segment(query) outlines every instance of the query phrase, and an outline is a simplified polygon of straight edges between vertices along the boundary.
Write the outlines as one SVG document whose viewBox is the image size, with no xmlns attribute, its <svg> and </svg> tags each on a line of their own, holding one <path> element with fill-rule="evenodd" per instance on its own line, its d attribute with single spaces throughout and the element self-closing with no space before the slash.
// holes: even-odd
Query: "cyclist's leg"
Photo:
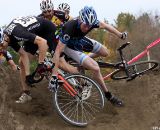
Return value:
<svg viewBox="0 0 160 130">
<path fill-rule="evenodd" d="M 99 66 L 98 66 L 97 62 L 88 56 L 86 56 L 85 58 L 84 56 L 84 60 L 83 58 L 81 65 L 82 63 L 82 66 L 92 71 L 93 73 L 93 78 L 99 83 L 102 88 L 103 88 L 104 92 L 108 92 L 107 86 L 106 86 L 101 73 L 100 70 Z"/>
<path fill-rule="evenodd" d="M 123 106 L 123 102 L 116 97 L 111 94 L 108 89 L 104 82 L 103 78 L 101 74 L 100 69 L 96 61 L 95 62 L 92 58 L 85 54 L 81 52 L 77 51 L 74 50 L 69 48 L 65 48 L 65 54 L 66 54 L 78 63 L 82 65 L 84 67 L 92 71 L 93 73 L 93 77 L 100 85 L 102 87 L 105 94 L 105 97 L 114 105 L 119 106 Z"/>
<path fill-rule="evenodd" d="M 93 77 L 100 85 L 103 89 L 104 91 L 105 96 L 113 105 L 121 107 L 122 105 L 123 107 L 123 101 L 112 95 L 112 94 L 108 89 L 103 79 L 102 75 L 100 71 L 100 69 L 96 61 L 95 61 L 91 58 L 87 56 L 85 56 L 87 57 L 83 59 L 82 66 L 83 66 L 88 69 L 90 69 L 93 73 Z"/>
<path fill-rule="evenodd" d="M 29 70 L 29 66 L 28 68 L 29 62 L 28 57 L 26 51 L 24 51 L 24 49 L 17 43 L 13 43 L 15 44 L 10 44 L 10 48 L 11 47 L 18 53 L 19 53 L 20 56 L 25 68 L 25 73 L 26 75 L 30 73 Z"/>
<path fill-rule="evenodd" d="M 22 61 L 22 57 L 21 56 L 19 60 L 20 68 L 21 68 L 20 71 L 20 77 L 22 93 L 18 100 L 16 100 L 16 103 L 26 103 L 28 101 L 32 100 L 32 99 L 29 86 L 27 85 L 25 81 L 26 81 L 26 78 L 25 69 L 24 65 Z M 27 54 L 29 54 L 28 52 Z M 29 55 L 28 56 L 29 58 Z"/>
<path fill-rule="evenodd" d="M 60 57 L 60 59 L 59 63 L 60 61 L 59 66 L 60 64 L 59 68 L 69 73 L 73 74 L 77 74 L 78 72 L 78 71 L 77 67 L 75 67 L 66 62 L 65 58 L 64 60 L 64 55 L 63 57 Z"/>
<path fill-rule="evenodd" d="M 20 69 L 21 67 L 20 72 L 20 76 L 21 84 L 22 94 L 16 102 L 17 103 L 24 103 L 31 100 L 32 99 L 30 91 L 30 87 L 26 84 L 26 80 L 25 65 L 23 63 L 22 59 L 24 58 L 20 56 L 19 65 L 20 63 Z M 23 48 L 25 51 L 27 55 L 28 59 L 28 65 L 29 63 L 28 67 L 29 69 L 30 70 L 30 60 L 33 60 L 34 59 L 34 55 L 36 52 L 38 47 L 37 46 L 37 45 L 27 42 L 25 42 L 23 46 Z M 29 76 L 30 72 L 30 71 L 28 73 Z"/>
<path fill-rule="evenodd" d="M 93 71 L 93 78 L 102 86 L 104 91 L 108 91 L 108 90 L 103 80 L 103 78 L 101 74 L 100 69 L 96 61 L 95 61 L 87 55 L 84 53 L 77 51 L 74 50 L 67 47 L 66 47 L 64 51 L 66 55 L 67 55 L 77 62 L 78 63 L 84 67 L 92 71 Z"/>
<path fill-rule="evenodd" d="M 88 38 L 88 40 L 90 40 L 92 42 L 93 46 L 93 51 L 92 49 L 91 53 L 87 54 L 92 58 L 95 58 L 99 56 L 103 56 L 104 57 L 108 56 L 109 52 L 109 50 L 103 45 L 97 41 L 93 39 Z"/>
</svg>

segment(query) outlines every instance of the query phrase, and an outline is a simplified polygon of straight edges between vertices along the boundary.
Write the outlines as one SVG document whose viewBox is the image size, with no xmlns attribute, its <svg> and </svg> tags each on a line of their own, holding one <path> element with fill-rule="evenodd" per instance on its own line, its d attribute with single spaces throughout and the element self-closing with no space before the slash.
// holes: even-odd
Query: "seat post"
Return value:
<svg viewBox="0 0 160 130">
<path fill-rule="evenodd" d="M 121 62 L 124 67 L 125 72 L 128 77 L 129 78 L 130 78 L 130 74 L 128 70 L 128 64 L 124 57 L 122 49 L 123 50 L 127 45 L 131 44 L 127 42 L 128 43 L 123 44 L 122 46 L 117 49 L 120 55 Z"/>
</svg>

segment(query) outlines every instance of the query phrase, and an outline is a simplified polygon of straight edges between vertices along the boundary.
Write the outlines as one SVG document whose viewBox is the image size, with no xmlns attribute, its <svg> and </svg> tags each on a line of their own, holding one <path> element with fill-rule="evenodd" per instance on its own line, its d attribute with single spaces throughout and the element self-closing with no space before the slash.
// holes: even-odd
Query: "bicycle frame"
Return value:
<svg viewBox="0 0 160 130">
<path fill-rule="evenodd" d="M 155 46 L 160 43 L 160 38 L 158 38 L 158 39 L 154 41 L 147 46 L 144 51 L 143 51 L 139 54 L 133 58 L 129 61 L 126 63 L 131 64 L 137 61 L 146 55 L 148 56 L 148 60 L 150 60 L 149 52 L 151 48 Z M 105 80 L 106 80 L 110 78 L 110 76 L 118 69 L 115 70 L 102 78 Z"/>
</svg>

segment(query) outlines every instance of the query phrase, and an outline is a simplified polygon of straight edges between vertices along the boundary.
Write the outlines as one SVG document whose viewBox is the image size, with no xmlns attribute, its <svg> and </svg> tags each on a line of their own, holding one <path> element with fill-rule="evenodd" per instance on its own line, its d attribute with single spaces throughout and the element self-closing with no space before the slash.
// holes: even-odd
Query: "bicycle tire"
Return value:
<svg viewBox="0 0 160 130">
<path fill-rule="evenodd" d="M 87 84 L 85 87 L 84 85 L 82 90 L 81 88 L 82 93 L 81 91 L 82 100 L 81 102 L 72 97 L 69 93 L 67 93 L 65 89 L 61 86 L 57 88 L 57 90 L 54 94 L 54 98 L 53 100 L 55 108 L 57 111 L 60 117 L 66 121 L 66 122 L 75 126 L 85 127 L 83 126 L 85 126 L 91 121 L 95 118 L 96 114 L 102 110 L 104 106 L 104 99 L 103 92 L 97 83 L 95 82 L 91 79 L 87 77 L 82 75 L 77 74 L 75 75 L 71 75 L 64 78 L 69 82 L 69 80 L 76 80 L 74 81 L 78 84 L 75 85 L 74 86 L 72 82 L 72 86 L 79 94 L 80 92 L 80 87 L 82 87 L 80 82 L 83 81 L 84 83 L 84 80 Z M 91 87 L 87 93 L 88 97 L 85 96 L 84 89 L 85 91 L 84 87 L 89 88 Z M 95 97 L 96 94 L 96 99 Z M 91 86 L 88 86 L 89 85 Z"/>
<path fill-rule="evenodd" d="M 135 77 L 133 79 L 138 76 L 144 74 L 150 70 L 152 70 L 158 66 L 160 64 L 156 61 L 152 60 L 150 61 L 143 61 L 132 64 L 128 66 L 128 70 L 130 71 L 134 71 L 136 72 L 132 72 L 131 77 Z M 116 71 L 111 75 L 111 79 L 116 80 L 127 79 L 128 77 L 126 74 L 125 70 L 122 68 L 123 69 L 119 69 Z M 151 66 L 148 68 L 147 68 L 150 64 Z M 134 70 L 131 69 L 136 69 L 136 71 Z M 132 80 L 132 79 L 133 78 L 129 79 Z"/>
</svg>

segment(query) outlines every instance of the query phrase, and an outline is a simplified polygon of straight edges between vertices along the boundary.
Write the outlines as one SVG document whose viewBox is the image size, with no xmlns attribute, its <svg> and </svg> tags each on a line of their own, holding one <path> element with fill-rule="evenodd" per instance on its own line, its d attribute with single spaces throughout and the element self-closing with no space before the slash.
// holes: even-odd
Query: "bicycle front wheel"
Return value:
<svg viewBox="0 0 160 130">
<path fill-rule="evenodd" d="M 54 96 L 54 104 L 57 111 L 60 116 L 67 122 L 73 125 L 78 126 L 85 126 L 96 117 L 97 113 L 101 111 L 103 109 L 104 105 L 104 98 L 103 93 L 101 89 L 97 83 L 96 83 L 91 79 L 85 76 L 81 75 L 70 75 L 65 78 L 66 80 L 73 88 L 78 94 L 78 96 L 76 97 L 71 96 L 66 90 L 63 86 L 59 86 Z"/>
<path fill-rule="evenodd" d="M 157 67 L 158 66 L 158 62 L 153 60 L 149 61 L 143 61 L 132 64 L 128 66 L 128 72 L 129 72 L 131 77 L 138 76 L 144 74 L 150 70 L 151 70 Z M 118 69 L 118 70 L 114 72 L 111 76 L 112 79 L 114 80 L 127 79 L 128 77 L 126 74 L 125 69 Z"/>
</svg>

